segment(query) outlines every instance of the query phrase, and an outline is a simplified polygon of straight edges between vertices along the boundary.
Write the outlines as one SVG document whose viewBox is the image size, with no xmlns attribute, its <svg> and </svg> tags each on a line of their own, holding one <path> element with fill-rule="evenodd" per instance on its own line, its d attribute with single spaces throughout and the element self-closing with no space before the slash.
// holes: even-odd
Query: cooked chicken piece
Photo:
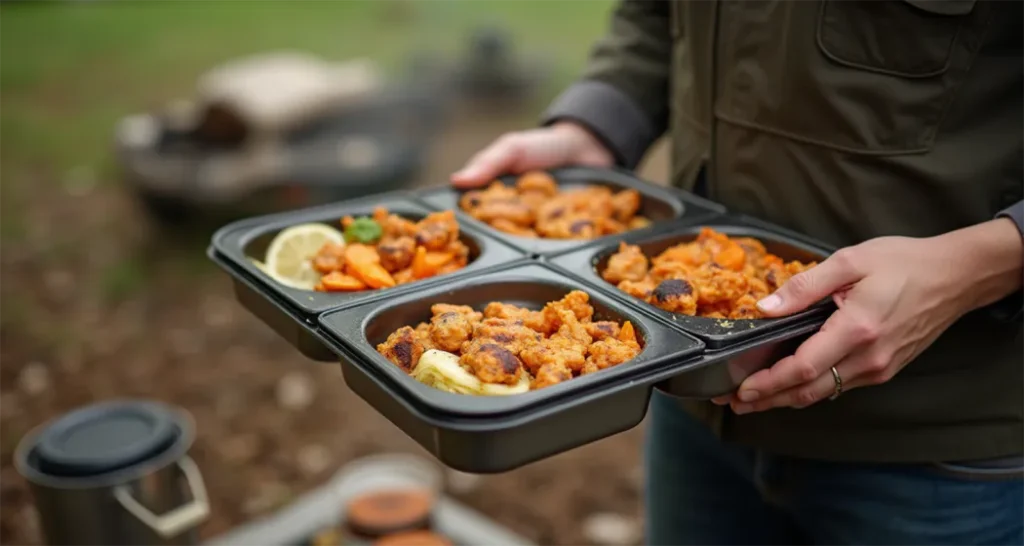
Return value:
<svg viewBox="0 0 1024 546">
<path fill-rule="evenodd" d="M 627 224 L 627 229 L 632 230 L 641 229 L 647 227 L 651 224 L 651 221 L 645 217 L 637 216 L 630 220 Z"/>
<path fill-rule="evenodd" d="M 636 213 L 640 208 L 641 200 L 640 194 L 636 190 L 628 189 L 619 192 L 612 197 L 612 204 L 614 208 L 614 217 L 621 222 L 627 222 L 634 217 Z"/>
<path fill-rule="evenodd" d="M 516 306 L 499 302 L 492 302 L 487 305 L 484 311 L 485 318 L 510 319 L 521 320 L 525 326 L 538 332 L 547 333 L 546 321 L 543 313 L 539 311 L 534 311 Z"/>
<path fill-rule="evenodd" d="M 758 299 L 748 294 L 740 297 L 732 303 L 732 308 L 729 314 L 728 318 L 733 319 L 753 319 L 760 318 L 761 314 L 759 310 L 756 306 Z"/>
<path fill-rule="evenodd" d="M 548 173 L 541 171 L 530 171 L 519 176 L 516 183 L 516 188 L 519 192 L 523 193 L 535 191 L 548 196 L 555 196 L 558 192 L 557 181 Z"/>
<path fill-rule="evenodd" d="M 541 341 L 544 337 L 533 329 L 526 327 L 521 319 L 486 318 L 476 324 L 472 332 L 473 341 L 484 340 L 496 343 L 517 354 L 524 349 Z"/>
<path fill-rule="evenodd" d="M 499 231 L 522 237 L 537 238 L 537 233 L 532 229 L 511 221 L 506 218 L 495 218 L 490 223 L 491 226 Z"/>
<path fill-rule="evenodd" d="M 600 321 L 582 324 L 584 327 L 588 334 L 596 341 L 608 338 L 616 338 L 620 332 L 620 327 L 618 323 L 611 321 Z"/>
<path fill-rule="evenodd" d="M 755 303 L 780 287 L 795 274 L 815 266 L 814 262 L 805 264 L 798 261 L 785 262 L 779 257 L 769 253 L 760 241 L 747 237 L 732 238 L 705 226 L 693 242 L 676 244 L 650 259 L 650 265 L 639 278 L 625 265 L 635 265 L 627 260 L 637 252 L 624 243 L 609 259 L 609 264 L 602 276 L 628 294 L 669 311 L 713 318 L 761 318 Z M 688 286 L 693 294 L 682 294 Z"/>
<path fill-rule="evenodd" d="M 483 314 L 475 310 L 471 307 L 463 305 L 455 305 L 440 303 L 431 305 L 431 313 L 436 316 L 437 315 L 453 312 L 466 316 L 470 321 L 475 322 L 479 321 L 483 319 Z"/>
<path fill-rule="evenodd" d="M 646 279 L 641 281 L 622 281 L 617 286 L 619 289 L 631 296 L 646 301 L 650 296 L 657 285 L 652 281 Z"/>
<path fill-rule="evenodd" d="M 553 323 L 553 329 L 557 328 L 559 324 L 558 312 L 561 310 L 570 310 L 578 321 L 590 321 L 593 315 L 593 309 L 589 302 L 589 295 L 585 292 L 578 290 L 573 290 L 567 294 L 560 300 L 546 304 L 543 311 L 549 323 Z"/>
<path fill-rule="evenodd" d="M 380 264 L 390 273 L 394 273 L 409 267 L 411 263 L 415 253 L 416 244 L 414 238 L 407 236 L 402 236 L 397 238 L 390 238 L 382 239 L 377 246 L 377 251 L 380 256 Z"/>
<path fill-rule="evenodd" d="M 572 372 L 565 366 L 558 363 L 551 363 L 541 367 L 535 375 L 534 379 L 530 387 L 532 389 L 539 389 L 554 385 L 569 380 L 573 378 Z"/>
<path fill-rule="evenodd" d="M 525 227 L 529 227 L 533 222 L 535 217 L 532 209 L 517 197 L 516 198 L 505 200 L 491 200 L 485 201 L 475 208 L 470 211 L 471 215 L 478 220 L 489 223 L 501 219 L 508 223 L 516 224 Z"/>
<path fill-rule="evenodd" d="M 617 284 L 625 280 L 634 281 L 641 281 L 648 272 L 648 260 L 638 246 L 621 242 L 618 251 L 610 257 L 607 266 L 601 275 L 606 281 Z"/>
<path fill-rule="evenodd" d="M 519 358 L 511 351 L 495 343 L 480 343 L 473 346 L 469 352 L 464 351 L 460 359 L 460 364 L 467 367 L 482 381 L 489 383 L 499 383 L 513 386 L 519 379 L 522 373 L 522 364 Z"/>
<path fill-rule="evenodd" d="M 557 364 L 564 366 L 573 371 L 581 371 L 586 359 L 587 346 L 563 337 L 554 336 L 523 349 L 519 356 L 524 364 L 531 374 L 537 375 L 543 366 Z"/>
<path fill-rule="evenodd" d="M 397 330 L 389 336 L 385 342 L 377 346 L 377 350 L 388 360 L 395 364 L 408 373 L 415 367 L 422 355 L 426 350 L 415 330 L 410 327 L 406 326 Z"/>
<path fill-rule="evenodd" d="M 430 336 L 433 343 L 438 349 L 449 352 L 457 352 L 462 346 L 473 335 L 474 325 L 466 315 L 451 311 L 431 317 Z"/>
<path fill-rule="evenodd" d="M 423 346 L 425 350 L 435 349 L 439 348 L 434 345 L 431 334 L 431 324 L 426 322 L 420 322 L 414 330 L 417 337 Z"/>
<path fill-rule="evenodd" d="M 698 302 L 702 305 L 737 299 L 748 292 L 748 279 L 740 273 L 726 269 L 717 268 L 709 266 L 704 266 L 693 271 L 687 278 L 698 297 Z"/>
<path fill-rule="evenodd" d="M 660 282 L 651 294 L 649 301 L 654 305 L 669 312 L 691 315 L 695 315 L 698 307 L 698 297 L 692 284 L 686 280 L 680 279 L 671 279 Z"/>
<path fill-rule="evenodd" d="M 550 338 L 563 338 L 585 347 L 594 341 L 585 328 L 570 311 L 563 310 L 559 312 L 559 326 L 557 330 Z"/>
<path fill-rule="evenodd" d="M 407 237 L 415 236 L 417 229 L 416 223 L 394 214 L 389 214 L 387 210 L 382 207 L 378 207 L 374 209 L 372 217 L 382 227 L 382 237 L 392 238 Z"/>
<path fill-rule="evenodd" d="M 430 250 L 439 251 L 443 250 L 452 242 L 459 238 L 459 226 L 452 210 L 432 213 L 416 224 L 415 242 Z"/>
<path fill-rule="evenodd" d="M 641 351 L 638 345 L 625 342 L 610 338 L 593 343 L 588 350 L 587 364 L 591 364 L 599 370 L 609 368 L 630 360 L 634 358 Z"/>
<path fill-rule="evenodd" d="M 318 252 L 312 261 L 313 268 L 318 272 L 325 275 L 335 271 L 342 271 L 345 265 L 344 254 L 345 246 L 341 244 L 326 243 Z"/>
<path fill-rule="evenodd" d="M 590 239 L 595 237 L 598 233 L 597 223 L 591 216 L 577 213 L 570 213 L 555 219 L 537 221 L 536 232 L 545 237 L 555 239 Z"/>
</svg>

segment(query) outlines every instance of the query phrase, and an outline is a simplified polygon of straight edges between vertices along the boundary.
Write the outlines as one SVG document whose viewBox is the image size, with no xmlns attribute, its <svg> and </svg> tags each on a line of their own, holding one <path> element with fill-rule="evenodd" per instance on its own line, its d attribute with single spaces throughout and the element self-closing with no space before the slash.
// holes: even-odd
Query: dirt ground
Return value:
<svg viewBox="0 0 1024 546">
<path fill-rule="evenodd" d="M 152 227 L 128 194 L 115 184 L 96 184 L 87 172 L 71 173 L 63 185 L 42 185 L 25 198 L 26 232 L 21 242 L 5 244 L 0 259 L 3 327 L 0 331 L 0 426 L 2 433 L 2 467 L 0 471 L 0 543 L 37 545 L 41 540 L 27 485 L 11 465 L 11 455 L 21 436 L 33 426 L 83 404 L 116 397 L 145 397 L 179 405 L 192 412 L 198 424 L 198 437 L 192 452 L 205 475 L 213 506 L 213 517 L 201 530 L 207 538 L 272 510 L 331 476 L 341 465 L 357 457 L 384 452 L 426 453 L 346 387 L 337 365 L 311 363 L 233 301 L 229 280 L 204 259 L 205 240 L 181 242 Z M 640 428 L 511 472 L 487 477 L 457 497 L 517 532 L 541 544 L 587 544 L 581 523 L 592 514 L 609 511 L 637 522 L 640 514 L 639 468 Z M 528 123 L 529 117 L 474 124 L 459 120 L 435 146 L 433 159 L 418 184 L 439 184 L 477 148 L 507 128 Z M 656 157 L 645 172 L 654 179 L 664 179 L 664 158 Z"/>
</svg>

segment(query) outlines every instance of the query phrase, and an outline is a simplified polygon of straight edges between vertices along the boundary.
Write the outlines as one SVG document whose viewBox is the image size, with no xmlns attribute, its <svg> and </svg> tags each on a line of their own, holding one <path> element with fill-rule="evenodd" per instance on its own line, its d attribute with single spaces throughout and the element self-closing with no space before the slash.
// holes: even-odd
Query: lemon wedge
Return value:
<svg viewBox="0 0 1024 546">
<path fill-rule="evenodd" d="M 313 290 L 320 279 L 320 275 L 312 266 L 311 260 L 326 243 L 344 244 L 343 234 L 338 230 L 324 224 L 310 223 L 289 227 L 278 234 L 272 241 L 268 249 L 264 266 L 267 274 L 283 284 L 296 289 Z"/>
</svg>

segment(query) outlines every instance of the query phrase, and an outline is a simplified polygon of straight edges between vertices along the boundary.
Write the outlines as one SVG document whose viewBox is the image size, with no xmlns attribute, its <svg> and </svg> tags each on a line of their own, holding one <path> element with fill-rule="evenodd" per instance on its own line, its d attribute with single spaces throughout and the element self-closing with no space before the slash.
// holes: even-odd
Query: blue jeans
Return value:
<svg viewBox="0 0 1024 546">
<path fill-rule="evenodd" d="M 923 544 L 1024 544 L 1024 481 L 1015 476 L 980 481 L 941 471 L 938 466 L 834 463 L 778 456 L 721 442 L 704 424 L 696 420 L 668 396 L 656 392 L 653 396 L 646 445 L 646 482 L 647 544 L 717 544 L 879 544 L 900 545 Z"/>
</svg>

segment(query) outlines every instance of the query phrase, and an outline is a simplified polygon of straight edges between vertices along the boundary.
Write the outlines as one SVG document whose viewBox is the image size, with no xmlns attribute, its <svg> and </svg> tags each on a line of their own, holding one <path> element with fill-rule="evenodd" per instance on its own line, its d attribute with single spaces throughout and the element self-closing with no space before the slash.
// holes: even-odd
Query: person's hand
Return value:
<svg viewBox="0 0 1024 546">
<path fill-rule="evenodd" d="M 793 277 L 774 294 L 758 303 L 767 316 L 781 316 L 798 312 L 831 295 L 838 308 L 818 332 L 806 340 L 793 355 L 747 377 L 734 395 L 714 399 L 717 404 L 729 403 L 737 414 L 783 407 L 803 408 L 832 396 L 836 386 L 831 369 L 833 365 L 841 378 L 842 391 L 889 381 L 955 321 L 970 310 L 998 301 L 1021 287 L 1022 238 L 1011 221 L 1000 219 L 932 238 L 881 237 L 839 251 L 814 268 Z"/>
<path fill-rule="evenodd" d="M 554 168 L 569 165 L 580 165 L 600 167 L 611 166 L 614 162 L 613 155 L 588 131 L 579 125 L 569 122 L 558 122 L 552 126 L 505 134 L 469 160 L 463 168 L 451 176 L 452 184 L 460 188 L 481 187 L 502 174 L 520 174 L 529 170 Z"/>
</svg>

